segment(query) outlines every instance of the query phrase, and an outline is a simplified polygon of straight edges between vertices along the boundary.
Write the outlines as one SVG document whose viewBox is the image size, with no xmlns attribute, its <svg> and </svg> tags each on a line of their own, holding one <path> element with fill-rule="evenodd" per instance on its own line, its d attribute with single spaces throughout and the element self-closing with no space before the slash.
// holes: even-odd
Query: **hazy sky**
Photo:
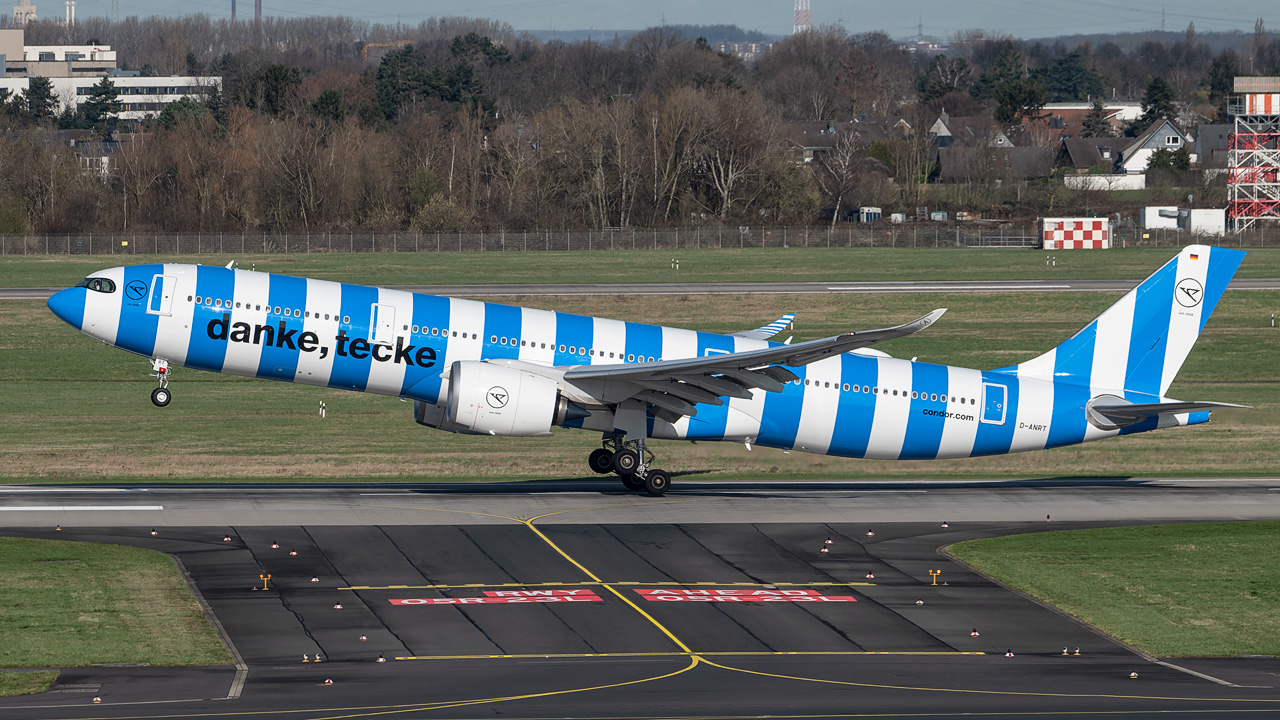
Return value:
<svg viewBox="0 0 1280 720">
<path fill-rule="evenodd" d="M 846 0 L 810 0 L 813 24 L 842 23 L 852 32 L 882 29 L 897 37 L 913 35 L 922 19 L 925 34 L 946 37 L 957 29 L 976 28 L 1004 31 L 1024 38 L 1079 33 L 1159 29 L 1182 30 L 1192 21 L 1199 30 L 1239 30 L 1251 33 L 1256 19 L 1262 16 L 1270 29 L 1280 29 L 1280 4 L 1273 0 L 1060 0 L 904 0 L 897 2 L 873 2 Z M 376 22 L 415 24 L 426 17 L 449 15 L 488 17 L 505 21 L 520 29 L 637 29 L 666 22 L 684 24 L 733 24 L 777 35 L 791 32 L 794 0 L 473 0 L 467 3 L 426 0 L 263 0 L 264 14 L 285 17 L 316 15 L 345 15 Z M 120 15 L 205 13 L 215 17 L 230 17 L 230 0 L 119 0 Z M 79 16 L 109 14 L 111 0 L 77 0 Z M 63 15 L 63 1 L 35 0 L 43 18 Z M 239 0 L 239 17 L 252 16 L 254 0 Z"/>
</svg>

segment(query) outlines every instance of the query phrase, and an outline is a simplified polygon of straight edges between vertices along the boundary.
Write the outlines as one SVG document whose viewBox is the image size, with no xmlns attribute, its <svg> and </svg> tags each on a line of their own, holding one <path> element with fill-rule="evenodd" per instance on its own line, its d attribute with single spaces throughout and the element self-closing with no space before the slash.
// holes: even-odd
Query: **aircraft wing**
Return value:
<svg viewBox="0 0 1280 720">
<path fill-rule="evenodd" d="M 658 408 L 658 416 L 673 423 L 682 416 L 696 415 L 695 403 L 724 405 L 723 397 L 750 399 L 752 388 L 781 393 L 785 383 L 798 378 L 784 366 L 801 366 L 880 342 L 912 334 L 931 326 L 947 310 L 938 309 L 914 321 L 894 327 L 856 332 L 790 345 L 781 345 L 757 350 L 647 363 L 584 366 L 565 371 L 564 380 L 581 386 L 594 381 L 604 381 L 634 388 L 629 397 L 645 400 Z"/>
<path fill-rule="evenodd" d="M 1093 423 L 1107 430 L 1126 427 L 1160 415 L 1178 414 L 1226 408 L 1250 408 L 1243 405 L 1215 402 L 1186 402 L 1178 401 L 1142 404 L 1129 403 L 1116 396 L 1105 395 L 1096 398 L 1087 405 Z"/>
<path fill-rule="evenodd" d="M 794 312 L 784 315 L 774 322 L 762 327 L 752 330 L 733 333 L 733 337 L 738 337 L 750 339 L 766 340 L 773 337 L 783 331 L 795 318 Z"/>
</svg>

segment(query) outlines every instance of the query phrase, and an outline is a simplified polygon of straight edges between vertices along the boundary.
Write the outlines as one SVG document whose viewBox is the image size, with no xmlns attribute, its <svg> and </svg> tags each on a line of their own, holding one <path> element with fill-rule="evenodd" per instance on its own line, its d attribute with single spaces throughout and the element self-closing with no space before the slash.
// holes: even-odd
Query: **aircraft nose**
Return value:
<svg viewBox="0 0 1280 720">
<path fill-rule="evenodd" d="M 83 320 L 86 290 L 82 288 L 77 287 L 65 289 L 53 294 L 47 301 L 48 307 L 57 317 L 75 328 L 80 329 Z"/>
</svg>

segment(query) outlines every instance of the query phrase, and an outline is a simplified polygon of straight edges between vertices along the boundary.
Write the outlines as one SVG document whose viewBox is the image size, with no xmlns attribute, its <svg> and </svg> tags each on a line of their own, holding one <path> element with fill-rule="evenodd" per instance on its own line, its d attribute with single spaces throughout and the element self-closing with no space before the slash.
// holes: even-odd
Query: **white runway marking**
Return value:
<svg viewBox="0 0 1280 720">
<path fill-rule="evenodd" d="M 32 488 L 6 487 L 0 486 L 0 494 L 9 493 L 116 493 L 139 492 L 147 492 L 147 489 L 101 488 L 67 488 L 63 487 L 51 488 Z"/>
<path fill-rule="evenodd" d="M 165 508 L 159 505 L 151 506 L 89 506 L 36 506 L 14 507 L 0 507 L 0 512 L 11 511 L 36 511 L 57 512 L 80 511 L 161 511 Z"/>
<path fill-rule="evenodd" d="M 1053 290 L 1072 289 L 1071 285 L 966 285 L 944 286 L 939 285 L 927 286 L 893 285 L 873 286 L 834 286 L 825 288 L 830 291 L 853 292 L 941 292 L 960 291 L 997 290 Z"/>
</svg>

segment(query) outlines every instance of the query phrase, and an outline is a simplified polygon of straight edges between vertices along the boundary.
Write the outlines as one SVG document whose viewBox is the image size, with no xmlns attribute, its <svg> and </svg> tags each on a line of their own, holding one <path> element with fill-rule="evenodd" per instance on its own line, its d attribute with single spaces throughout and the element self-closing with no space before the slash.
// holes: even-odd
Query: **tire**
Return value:
<svg viewBox="0 0 1280 720">
<path fill-rule="evenodd" d="M 643 482 L 645 490 L 652 496 L 662 496 L 669 489 L 671 482 L 670 474 L 665 471 L 660 469 L 652 469 L 647 472 Z"/>
<path fill-rule="evenodd" d="M 160 388 L 158 387 L 153 390 L 151 394 L 151 401 L 158 407 L 165 407 L 171 402 L 171 392 L 166 388 Z"/>
<path fill-rule="evenodd" d="M 629 474 L 625 475 L 621 475 L 620 478 L 623 484 L 628 490 L 637 491 L 645 489 L 645 484 L 642 479 L 633 474 Z"/>
<path fill-rule="evenodd" d="M 603 448 L 599 448 L 591 452 L 588 458 L 588 463 L 590 467 L 595 473 L 602 474 L 607 474 L 613 472 L 613 453 Z"/>
<path fill-rule="evenodd" d="M 612 471 L 620 475 L 628 475 L 633 474 L 639 464 L 639 456 L 637 452 L 629 449 L 623 449 L 613 453 L 612 464 Z"/>
</svg>

